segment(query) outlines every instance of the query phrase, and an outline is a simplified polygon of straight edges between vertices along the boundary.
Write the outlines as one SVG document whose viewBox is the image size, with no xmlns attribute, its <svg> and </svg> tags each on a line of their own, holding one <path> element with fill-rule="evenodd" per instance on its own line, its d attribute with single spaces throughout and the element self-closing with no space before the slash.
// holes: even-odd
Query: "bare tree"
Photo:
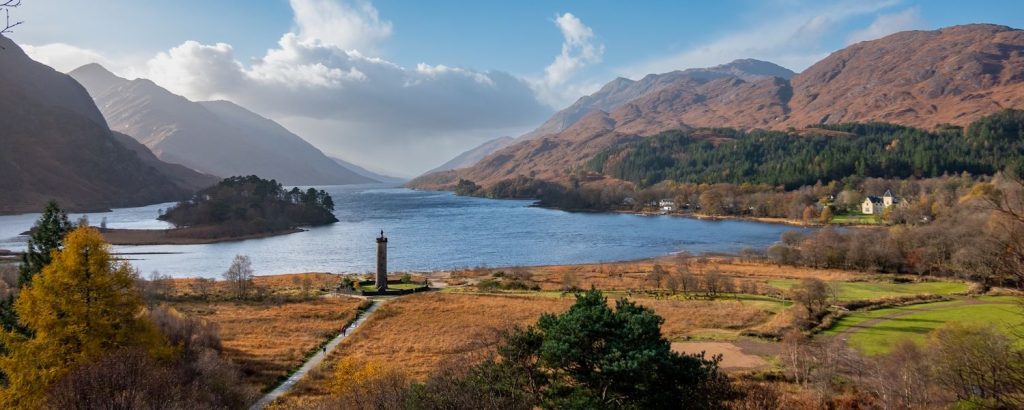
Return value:
<svg viewBox="0 0 1024 410">
<path fill-rule="evenodd" d="M 21 4 L 21 0 L 3 0 L 0 4 L 0 10 L 3 10 L 4 17 L 5 21 L 4 26 L 0 31 L 0 35 L 4 34 L 13 33 L 13 28 L 23 24 L 23 21 L 19 21 L 11 22 L 10 13 L 10 9 L 19 7 Z"/>
<path fill-rule="evenodd" d="M 245 255 L 236 255 L 230 267 L 223 275 L 224 278 L 229 284 L 233 290 L 237 299 L 242 299 L 247 296 L 252 286 L 252 281 L 254 274 L 250 258 Z"/>
</svg>

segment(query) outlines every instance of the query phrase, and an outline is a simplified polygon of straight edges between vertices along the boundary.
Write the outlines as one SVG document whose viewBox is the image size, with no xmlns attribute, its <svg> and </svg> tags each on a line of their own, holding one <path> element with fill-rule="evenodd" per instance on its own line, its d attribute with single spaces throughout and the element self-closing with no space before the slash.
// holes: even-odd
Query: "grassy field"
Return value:
<svg viewBox="0 0 1024 410">
<path fill-rule="evenodd" d="M 981 297 L 974 300 L 960 300 L 922 304 L 861 312 L 853 312 L 841 319 L 831 328 L 823 334 L 828 335 L 845 337 L 849 345 L 866 354 L 873 355 L 885 353 L 904 340 L 923 342 L 929 332 L 948 322 L 956 321 L 964 323 L 989 324 L 1005 330 L 1015 329 L 1024 324 L 1024 315 L 1019 306 L 1024 299 L 1015 297 Z"/>
<path fill-rule="evenodd" d="M 357 307 L 362 303 L 361 299 L 345 297 L 330 297 L 298 302 L 276 304 L 253 302 L 183 302 L 171 303 L 172 307 L 185 314 L 205 319 L 216 324 L 223 343 L 225 355 L 241 367 L 245 382 L 261 390 L 273 386 L 280 378 L 302 363 L 305 354 L 338 332 L 342 326 L 354 317 Z"/>
<path fill-rule="evenodd" d="M 948 295 L 963 293 L 968 290 L 968 284 L 961 282 L 947 282 L 937 281 L 935 282 L 895 283 L 875 282 L 836 282 L 838 289 L 838 299 L 843 300 L 860 300 L 923 294 Z M 769 286 L 784 290 L 790 289 L 800 281 L 793 279 L 773 279 L 768 281 Z"/>
<path fill-rule="evenodd" d="M 873 215 L 862 214 L 856 213 L 858 214 L 851 214 L 835 215 L 830 221 L 831 224 L 844 225 L 854 225 L 852 224 L 862 225 L 866 224 L 871 225 L 879 223 L 877 218 Z"/>
<path fill-rule="evenodd" d="M 421 283 L 399 283 L 395 284 L 389 283 L 388 286 L 389 289 L 416 289 L 424 285 Z M 372 284 L 360 286 L 360 290 L 371 291 L 376 291 L 376 285 Z"/>
<path fill-rule="evenodd" d="M 514 294 L 475 294 L 467 292 L 434 292 L 404 296 L 387 302 L 352 336 L 348 339 L 328 358 L 326 367 L 313 372 L 300 383 L 292 395 L 283 401 L 292 404 L 327 394 L 326 385 L 332 370 L 331 364 L 343 357 L 354 356 L 395 366 L 415 378 L 423 380 L 437 367 L 450 360 L 481 360 L 498 341 L 502 331 L 516 325 L 533 324 L 541 314 L 562 312 L 575 301 L 574 296 L 553 292 Z M 666 320 L 661 329 L 669 340 L 733 340 L 744 330 L 767 323 L 785 306 L 781 303 L 763 300 L 702 300 L 656 299 L 643 297 L 634 299 L 637 303 L 651 308 Z"/>
</svg>

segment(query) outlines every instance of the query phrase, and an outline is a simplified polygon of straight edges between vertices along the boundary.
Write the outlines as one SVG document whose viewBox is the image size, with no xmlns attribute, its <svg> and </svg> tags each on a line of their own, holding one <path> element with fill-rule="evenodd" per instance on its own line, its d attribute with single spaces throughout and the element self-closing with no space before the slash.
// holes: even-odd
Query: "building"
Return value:
<svg viewBox="0 0 1024 410">
<path fill-rule="evenodd" d="M 875 196 L 867 196 L 861 206 L 861 213 L 870 215 L 881 214 L 886 209 L 890 207 L 901 203 L 901 199 L 892 194 L 891 190 L 887 190 L 881 197 Z"/>
<path fill-rule="evenodd" d="M 661 211 L 666 212 L 672 212 L 677 208 L 673 200 L 663 199 L 658 202 L 658 206 Z"/>
</svg>

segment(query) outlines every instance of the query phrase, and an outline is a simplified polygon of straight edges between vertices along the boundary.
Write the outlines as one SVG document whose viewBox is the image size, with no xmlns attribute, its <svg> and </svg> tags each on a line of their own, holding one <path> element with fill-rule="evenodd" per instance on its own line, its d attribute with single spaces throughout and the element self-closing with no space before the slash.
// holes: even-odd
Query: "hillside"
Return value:
<svg viewBox="0 0 1024 410">
<path fill-rule="evenodd" d="M 406 181 L 406 179 L 395 177 L 374 172 L 362 167 L 336 157 L 329 157 L 335 162 L 357 174 L 375 181 L 383 183 L 400 183 Z"/>
<path fill-rule="evenodd" d="M 453 172 L 419 178 L 414 186 L 425 188 L 449 188 L 461 178 L 486 186 L 521 175 L 566 183 L 573 171 L 602 150 L 669 130 L 711 127 L 759 128 L 781 130 L 819 124 L 879 121 L 928 129 L 944 123 L 964 126 L 981 117 L 1008 108 L 1024 108 L 1024 31 L 1007 27 L 981 24 L 951 27 L 933 31 L 900 32 L 877 40 L 858 43 L 836 52 L 789 79 L 785 71 L 771 70 L 772 64 L 741 59 L 729 65 L 646 76 L 639 81 L 617 78 L 593 95 L 586 96 L 510 146 L 489 155 L 474 166 Z"/>
<path fill-rule="evenodd" d="M 332 185 L 376 182 L 339 165 L 307 142 L 275 122 L 227 101 L 194 102 L 175 94 L 146 79 L 127 80 L 116 76 L 97 64 L 89 64 L 73 71 L 69 74 L 82 83 L 92 96 L 112 129 L 132 136 L 150 149 L 162 160 L 179 164 L 215 176 L 258 175 L 292 185 L 297 184 Z"/>
<path fill-rule="evenodd" d="M 41 210 L 48 200 L 55 199 L 65 208 L 76 211 L 108 209 L 114 207 L 134 206 L 181 199 L 203 185 L 204 176 L 189 170 L 173 170 L 174 165 L 153 161 L 152 154 L 139 147 L 125 148 L 112 133 L 86 90 L 73 79 L 29 58 L 15 43 L 4 37 L 0 37 L 0 107 L 4 114 L 0 119 L 0 147 L 0 213 L 32 212 Z"/>
<path fill-rule="evenodd" d="M 427 172 L 426 174 L 463 168 L 471 166 L 475 164 L 488 155 L 511 144 L 516 140 L 507 136 L 502 136 L 485 142 L 460 154 L 441 165 Z"/>
</svg>

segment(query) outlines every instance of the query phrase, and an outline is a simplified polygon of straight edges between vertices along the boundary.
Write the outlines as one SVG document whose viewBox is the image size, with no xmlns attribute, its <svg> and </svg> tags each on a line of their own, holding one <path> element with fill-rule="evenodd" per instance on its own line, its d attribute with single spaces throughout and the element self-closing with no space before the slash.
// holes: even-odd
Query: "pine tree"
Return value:
<svg viewBox="0 0 1024 410">
<path fill-rule="evenodd" d="M 18 283 L 19 287 L 23 287 L 31 283 L 33 276 L 42 271 L 44 266 L 50 263 L 53 251 L 60 250 L 64 237 L 73 227 L 65 211 L 59 207 L 56 202 L 50 201 L 46 206 L 43 213 L 32 228 L 26 251 L 22 258 L 22 262 L 19 268 L 19 274 Z"/>
</svg>

